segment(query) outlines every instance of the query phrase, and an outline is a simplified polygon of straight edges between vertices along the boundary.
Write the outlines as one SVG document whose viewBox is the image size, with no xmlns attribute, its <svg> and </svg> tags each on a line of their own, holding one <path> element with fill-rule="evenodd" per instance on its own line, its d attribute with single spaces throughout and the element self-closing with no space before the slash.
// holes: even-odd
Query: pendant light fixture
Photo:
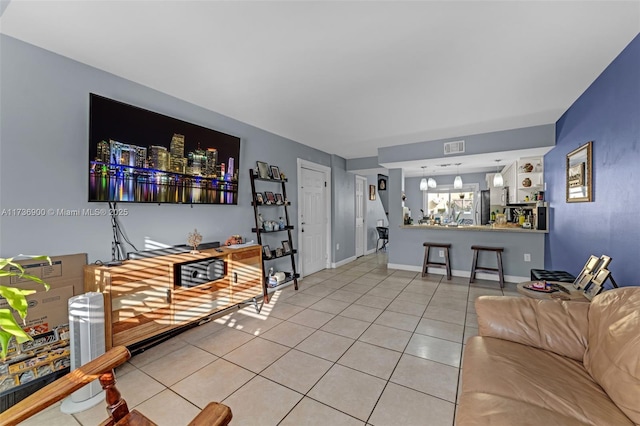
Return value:
<svg viewBox="0 0 640 426">
<path fill-rule="evenodd" d="M 504 185 L 504 180 L 502 175 L 500 171 L 499 170 L 499 165 L 497 164 L 496 169 L 497 171 L 493 179 L 493 186 L 496 187 L 503 187 Z M 496 159 L 496 163 L 500 162 L 500 159 Z"/>
<path fill-rule="evenodd" d="M 425 177 L 425 170 L 426 166 L 422 166 L 423 173 L 422 174 L 422 178 L 420 182 L 420 190 L 422 191 L 426 191 L 428 188 L 428 183 L 426 178 Z"/>
<path fill-rule="evenodd" d="M 437 187 L 437 183 L 434 178 L 430 177 L 428 180 L 428 187 L 431 188 L 435 188 Z"/>
<path fill-rule="evenodd" d="M 455 163 L 456 167 L 456 176 L 454 180 L 454 188 L 457 189 L 462 189 L 463 185 L 462 179 L 460 175 L 459 176 L 459 171 L 458 169 L 460 164 L 462 163 Z"/>
</svg>

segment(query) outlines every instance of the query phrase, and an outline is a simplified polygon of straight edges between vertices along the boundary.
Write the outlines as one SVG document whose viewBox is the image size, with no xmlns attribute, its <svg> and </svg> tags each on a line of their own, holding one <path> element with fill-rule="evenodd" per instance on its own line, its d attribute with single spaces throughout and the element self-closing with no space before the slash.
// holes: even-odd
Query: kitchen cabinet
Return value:
<svg viewBox="0 0 640 426">
<path fill-rule="evenodd" d="M 491 173 L 486 175 L 487 185 L 490 191 L 490 205 L 495 206 L 502 206 L 506 205 L 507 201 L 505 197 L 504 185 L 499 187 L 494 186 L 493 183 L 495 173 Z"/>
<path fill-rule="evenodd" d="M 515 163 L 511 163 L 503 168 L 502 172 L 501 172 L 503 176 L 504 186 L 509 188 L 509 191 L 507 204 L 517 203 L 517 178 L 516 174 L 517 164 Z"/>
</svg>

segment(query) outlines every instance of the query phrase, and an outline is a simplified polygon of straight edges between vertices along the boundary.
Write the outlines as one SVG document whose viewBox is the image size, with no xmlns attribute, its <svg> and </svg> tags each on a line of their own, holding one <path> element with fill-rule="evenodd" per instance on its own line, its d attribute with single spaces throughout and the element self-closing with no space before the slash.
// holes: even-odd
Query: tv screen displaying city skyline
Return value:
<svg viewBox="0 0 640 426">
<path fill-rule="evenodd" d="M 90 93 L 89 167 L 89 201 L 106 202 L 171 203 L 200 204 L 237 204 L 240 145 L 240 138 L 198 125 Z"/>
</svg>

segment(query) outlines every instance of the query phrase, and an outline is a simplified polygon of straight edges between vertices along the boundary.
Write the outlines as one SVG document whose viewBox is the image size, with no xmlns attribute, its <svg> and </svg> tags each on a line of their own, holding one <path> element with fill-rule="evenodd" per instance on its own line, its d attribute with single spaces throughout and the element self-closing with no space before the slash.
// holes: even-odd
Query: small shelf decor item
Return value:
<svg viewBox="0 0 640 426">
<path fill-rule="evenodd" d="M 277 205 L 281 205 L 285 202 L 284 201 L 283 197 L 281 193 L 276 193 L 275 196 L 275 202 Z"/>
<path fill-rule="evenodd" d="M 268 245 L 264 245 L 263 248 L 263 257 L 267 259 L 270 259 L 272 256 L 270 247 Z"/>
<path fill-rule="evenodd" d="M 291 251 L 290 245 L 288 240 L 284 240 L 286 241 L 282 241 L 282 247 L 284 251 L 285 254 L 289 254 Z"/>
<path fill-rule="evenodd" d="M 279 180 L 281 180 L 280 172 L 278 167 L 274 165 L 271 165 L 270 168 L 272 179 Z"/>
<path fill-rule="evenodd" d="M 262 193 L 256 193 L 256 198 L 255 196 L 256 203 L 260 205 L 264 204 L 264 200 L 263 195 Z"/>
<path fill-rule="evenodd" d="M 197 229 L 194 229 L 194 231 L 188 234 L 188 236 L 187 241 L 188 245 L 192 247 L 191 254 L 198 254 L 199 252 L 197 249 L 198 245 L 201 243 L 202 239 L 202 235 L 198 233 Z"/>
<path fill-rule="evenodd" d="M 257 164 L 258 172 L 258 177 L 262 179 L 270 179 L 269 170 L 269 166 L 266 162 L 258 161 L 255 163 Z"/>
<path fill-rule="evenodd" d="M 266 204 L 274 204 L 276 203 L 276 199 L 274 193 L 269 191 L 267 191 L 266 193 L 265 191 Z"/>
<path fill-rule="evenodd" d="M 590 141 L 567 154 L 566 161 L 566 202 L 589 202 L 593 201 L 592 168 L 592 149 L 593 142 Z"/>
</svg>

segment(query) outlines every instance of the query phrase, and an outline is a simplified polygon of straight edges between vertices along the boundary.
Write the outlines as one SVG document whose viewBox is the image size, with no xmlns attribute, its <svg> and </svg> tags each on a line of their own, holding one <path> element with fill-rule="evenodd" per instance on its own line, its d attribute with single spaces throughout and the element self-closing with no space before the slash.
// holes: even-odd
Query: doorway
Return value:
<svg viewBox="0 0 640 426">
<path fill-rule="evenodd" d="M 364 256 L 367 243 L 367 237 L 365 229 L 365 219 L 366 205 L 365 190 L 367 183 L 367 178 L 360 176 L 356 176 L 355 197 L 355 253 L 356 257 Z"/>
<path fill-rule="evenodd" d="M 303 277 L 330 267 L 330 247 L 331 241 L 330 232 L 331 228 L 330 213 L 330 188 L 331 168 L 299 159 L 298 160 L 298 200 L 299 204 L 298 213 L 298 231 L 300 272 Z"/>
</svg>

